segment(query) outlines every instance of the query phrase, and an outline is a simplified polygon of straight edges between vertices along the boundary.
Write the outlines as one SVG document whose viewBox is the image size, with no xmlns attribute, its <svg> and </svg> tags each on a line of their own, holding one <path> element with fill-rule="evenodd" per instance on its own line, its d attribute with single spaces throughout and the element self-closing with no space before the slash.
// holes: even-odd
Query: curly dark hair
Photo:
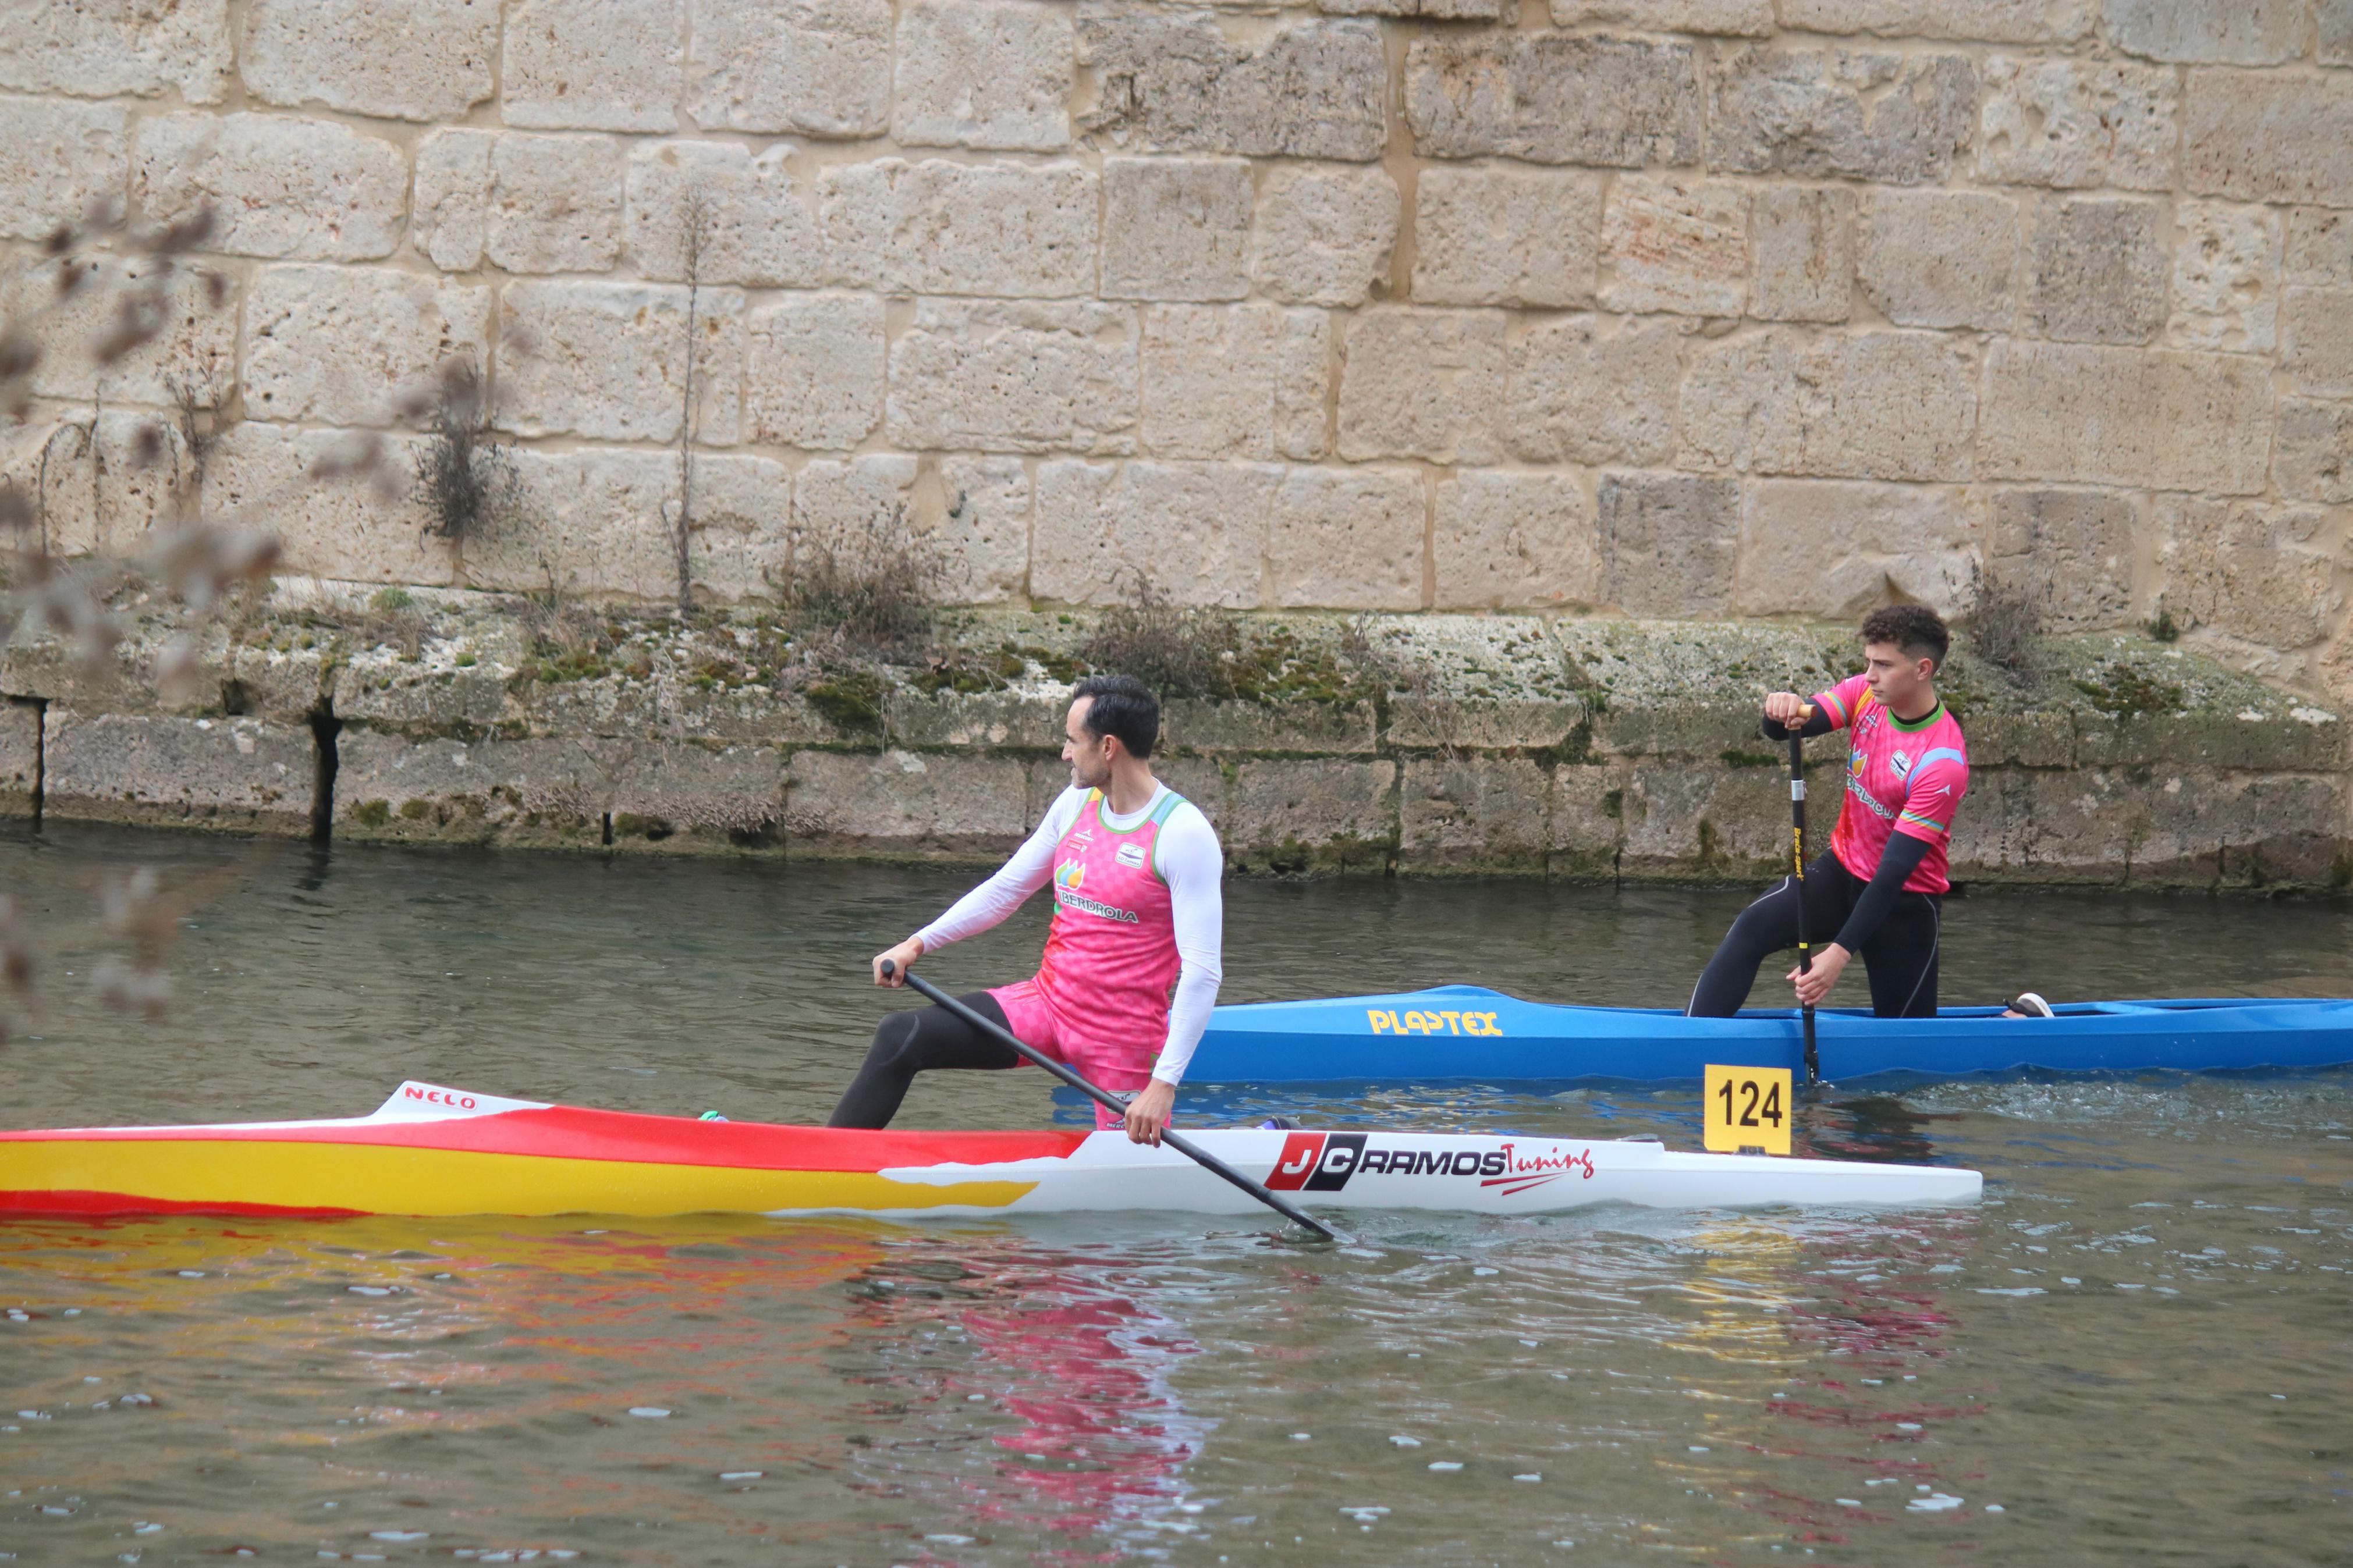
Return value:
<svg viewBox="0 0 2353 1568">
<path fill-rule="evenodd" d="M 1072 700 L 1092 699 L 1083 727 L 1096 736 L 1112 735 L 1119 739 L 1131 755 L 1148 760 L 1156 742 L 1159 724 L 1159 708 L 1155 696 L 1142 681 L 1126 675 L 1090 675 L 1081 679 L 1073 689 Z"/>
<path fill-rule="evenodd" d="M 1938 668 L 1946 661 L 1951 636 L 1942 617 L 1927 606 L 1915 604 L 1883 605 L 1866 614 L 1860 626 L 1860 637 L 1864 644 L 1880 643 L 1894 644 L 1909 658 L 1929 658 Z"/>
</svg>

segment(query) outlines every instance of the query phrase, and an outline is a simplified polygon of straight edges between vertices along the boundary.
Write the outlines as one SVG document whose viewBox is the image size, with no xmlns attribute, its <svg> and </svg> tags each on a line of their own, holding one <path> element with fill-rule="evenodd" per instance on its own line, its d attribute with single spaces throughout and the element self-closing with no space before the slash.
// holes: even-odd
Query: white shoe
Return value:
<svg viewBox="0 0 2353 1568">
<path fill-rule="evenodd" d="M 2031 991 L 2024 991 L 2007 1005 L 2003 1016 L 2055 1018 L 2055 1012 L 2047 1001 L 2038 994 Z"/>
</svg>

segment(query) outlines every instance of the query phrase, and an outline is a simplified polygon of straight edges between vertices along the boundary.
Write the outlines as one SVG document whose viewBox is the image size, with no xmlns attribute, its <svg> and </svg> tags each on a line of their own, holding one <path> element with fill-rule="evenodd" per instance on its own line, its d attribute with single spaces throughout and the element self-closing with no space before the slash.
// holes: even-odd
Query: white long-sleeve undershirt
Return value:
<svg viewBox="0 0 2353 1568">
<path fill-rule="evenodd" d="M 1186 801 L 1161 826 L 1155 847 L 1158 869 L 1171 894 L 1171 915 L 1181 969 L 1171 1003 L 1168 1033 L 1152 1075 L 1173 1087 L 1178 1085 L 1210 1017 L 1222 976 L 1222 852 L 1214 830 L 1198 808 Z M 1056 800 L 1032 835 L 1002 868 L 915 934 L 927 952 L 975 935 L 1003 922 L 1050 879 L 1054 851 L 1086 803 L 1088 791 L 1073 785 Z M 1104 819 L 1114 831 L 1129 832 L 1147 818 L 1168 791 L 1163 784 L 1137 813 L 1119 815 L 1103 806 Z"/>
</svg>

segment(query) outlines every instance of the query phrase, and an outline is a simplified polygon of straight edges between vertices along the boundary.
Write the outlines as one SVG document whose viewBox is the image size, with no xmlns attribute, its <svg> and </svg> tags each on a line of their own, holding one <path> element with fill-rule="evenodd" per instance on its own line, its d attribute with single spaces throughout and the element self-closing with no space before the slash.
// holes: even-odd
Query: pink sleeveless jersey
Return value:
<svg viewBox="0 0 2353 1568">
<path fill-rule="evenodd" d="M 1009 1010 L 1042 1003 L 1068 1061 L 1088 1061 L 1132 1080 L 1105 1087 L 1141 1087 L 1166 1040 L 1171 995 L 1180 972 L 1169 889 L 1157 871 L 1156 843 L 1167 818 L 1185 800 L 1170 790 L 1146 819 L 1124 833 L 1109 826 L 1100 789 L 1089 796 L 1055 849 L 1051 882 L 1055 907 L 1040 967 L 1033 981 L 995 994 Z"/>
<path fill-rule="evenodd" d="M 1961 727 L 1941 702 L 1926 716 L 1912 722 L 1897 719 L 1875 698 L 1865 676 L 1856 675 L 1811 699 L 1839 728 L 1852 730 L 1843 804 L 1831 846 L 1842 866 L 1866 880 L 1874 874 L 1892 835 L 1898 832 L 1927 842 L 1925 857 L 1905 884 L 1907 891 L 1941 894 L 1947 890 L 1949 830 L 1968 784 L 1969 770 Z"/>
</svg>

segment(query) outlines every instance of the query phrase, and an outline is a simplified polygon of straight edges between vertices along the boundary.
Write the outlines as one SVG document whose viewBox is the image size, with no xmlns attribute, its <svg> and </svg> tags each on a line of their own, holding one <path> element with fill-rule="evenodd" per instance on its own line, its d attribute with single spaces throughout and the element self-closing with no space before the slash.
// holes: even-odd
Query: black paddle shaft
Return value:
<svg viewBox="0 0 2353 1568">
<path fill-rule="evenodd" d="M 1793 837 L 1793 886 L 1796 892 L 1799 967 L 1801 973 L 1810 972 L 1810 945 L 1805 889 L 1807 805 L 1801 727 L 1812 715 L 1811 708 L 1802 708 L 1798 726 L 1788 730 Z M 1810 1004 L 1801 1006 L 1805 1080 L 1809 1088 L 1820 1081 L 1815 1010 Z"/>
<path fill-rule="evenodd" d="M 1125 1103 L 1060 1062 L 1057 1062 L 961 1002 L 909 971 L 903 973 L 904 982 L 927 999 L 1018 1052 L 1024 1058 L 1103 1106 L 1124 1116 Z M 1299 1226 L 1331 1242 L 1346 1239 L 1338 1232 L 1174 1131 L 1163 1130 L 1163 1142 Z M 886 980 L 892 974 L 894 966 L 886 960 L 881 970 Z"/>
</svg>

